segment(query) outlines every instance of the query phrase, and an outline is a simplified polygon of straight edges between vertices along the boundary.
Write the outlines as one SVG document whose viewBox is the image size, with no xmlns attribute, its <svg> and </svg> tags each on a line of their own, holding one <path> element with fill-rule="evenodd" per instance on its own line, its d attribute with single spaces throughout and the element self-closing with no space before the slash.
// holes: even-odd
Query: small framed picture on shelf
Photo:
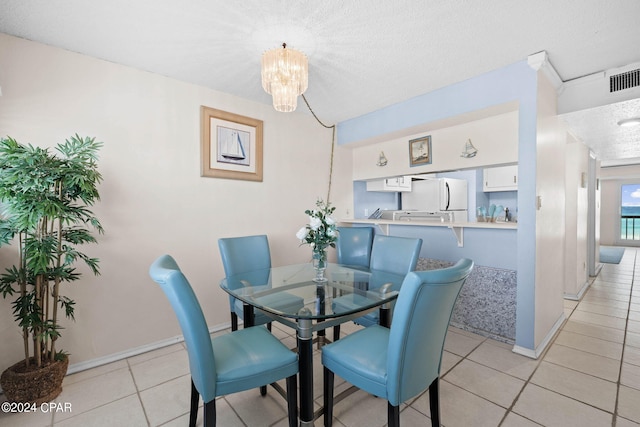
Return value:
<svg viewBox="0 0 640 427">
<path fill-rule="evenodd" d="M 207 107 L 201 105 L 201 176 L 208 177 L 244 180 L 257 181 L 261 182 L 263 178 L 263 121 Z"/>
<path fill-rule="evenodd" d="M 431 142 L 431 136 L 427 136 L 419 138 L 413 139 L 409 141 L 409 149 L 410 165 L 411 167 L 424 165 L 432 163 Z"/>
</svg>

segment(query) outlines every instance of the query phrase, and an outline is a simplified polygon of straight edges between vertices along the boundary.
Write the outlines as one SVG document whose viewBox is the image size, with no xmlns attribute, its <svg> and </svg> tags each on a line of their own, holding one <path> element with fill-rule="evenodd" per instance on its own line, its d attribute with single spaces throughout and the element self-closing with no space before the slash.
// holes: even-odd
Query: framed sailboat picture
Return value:
<svg viewBox="0 0 640 427">
<path fill-rule="evenodd" d="M 424 165 L 432 163 L 431 146 L 431 136 L 427 136 L 419 138 L 410 140 L 409 145 L 410 167 Z"/>
<path fill-rule="evenodd" d="M 263 121 L 204 106 L 201 106 L 201 176 L 208 177 L 257 181 L 262 181 L 263 177 L 262 163 L 263 151 Z"/>
</svg>

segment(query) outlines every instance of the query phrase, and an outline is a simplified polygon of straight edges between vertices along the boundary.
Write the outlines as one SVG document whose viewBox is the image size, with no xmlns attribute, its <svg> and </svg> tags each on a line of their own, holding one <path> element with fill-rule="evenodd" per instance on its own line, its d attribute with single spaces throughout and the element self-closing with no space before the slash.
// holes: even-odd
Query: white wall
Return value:
<svg viewBox="0 0 640 427">
<path fill-rule="evenodd" d="M 354 180 L 364 180 L 376 178 L 474 168 L 499 164 L 518 162 L 518 112 L 514 111 L 442 128 L 435 128 L 418 133 L 360 147 L 354 149 L 353 166 Z M 409 163 L 409 140 L 430 135 L 432 140 L 432 164 L 412 168 Z M 459 156 L 469 138 L 479 151 L 474 158 L 463 158 Z M 389 161 L 385 167 L 376 166 L 381 150 Z"/>
<path fill-rule="evenodd" d="M 589 150 L 586 146 L 571 135 L 567 134 L 566 158 L 567 156 L 565 180 L 566 184 L 565 215 L 565 285 L 564 290 L 565 298 L 578 299 L 586 287 L 588 280 L 587 264 L 588 204 L 588 184 Z"/>
<path fill-rule="evenodd" d="M 620 186 L 623 184 L 636 184 L 640 183 L 640 165 L 609 167 L 600 169 L 601 197 L 600 240 L 600 244 L 606 246 L 621 244 L 619 237 L 620 217 Z M 624 242 L 625 246 L 634 242 Z"/>
<path fill-rule="evenodd" d="M 566 136 L 556 117 L 556 91 L 540 70 L 538 76 L 537 136 L 536 149 L 537 153 L 536 194 L 542 202 L 536 213 L 535 306 L 535 348 L 544 348 L 547 342 L 555 332 L 563 315 L 563 297 L 565 262 L 563 250 L 565 243 L 565 188 Z"/>
<path fill-rule="evenodd" d="M 320 126 L 310 114 L 275 112 L 272 107 L 186 83 L 9 36 L 0 34 L 0 135 L 15 137 L 19 142 L 51 147 L 75 133 L 105 142 L 98 163 L 105 180 L 100 187 L 102 201 L 93 209 L 106 230 L 98 245 L 84 247 L 86 253 L 101 260 L 101 275 L 96 278 L 86 273 L 81 281 L 65 288 L 66 294 L 76 300 L 76 323 L 66 323 L 59 347 L 71 353 L 72 364 L 101 358 L 180 335 L 178 325 L 166 299 L 147 274 L 150 263 L 163 252 L 172 254 L 190 279 L 211 328 L 229 323 L 228 297 L 217 284 L 224 277 L 216 240 L 221 237 L 265 233 L 269 236 L 274 265 L 307 261 L 310 257 L 309 247 L 300 246 L 294 234 L 307 220 L 303 210 L 313 207 L 317 197 L 326 197 L 332 132 Z M 262 183 L 200 177 L 200 105 L 264 120 L 264 179 Z M 337 217 L 349 216 L 352 205 L 351 150 L 336 147 L 332 194 Z M 21 340 L 18 327 L 13 323 L 9 301 L 0 302 L 0 371 L 21 358 Z M 0 270 L 15 260 L 14 247 L 0 248 Z"/>
</svg>

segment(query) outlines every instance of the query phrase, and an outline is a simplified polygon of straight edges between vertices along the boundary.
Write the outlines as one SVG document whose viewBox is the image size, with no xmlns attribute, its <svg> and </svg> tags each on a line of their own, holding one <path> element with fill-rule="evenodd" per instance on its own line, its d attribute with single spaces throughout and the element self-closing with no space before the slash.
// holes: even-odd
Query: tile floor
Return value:
<svg viewBox="0 0 640 427">
<path fill-rule="evenodd" d="M 640 277 L 640 250 L 627 249 L 620 265 L 605 264 L 580 302 L 565 301 L 565 309 L 568 319 L 550 347 L 538 361 L 512 353 L 511 346 L 453 328 L 448 332 L 443 360 L 441 387 L 442 422 L 444 426 L 581 426 L 610 426 L 623 427 L 640 425 L 640 286 L 634 286 L 634 273 Z M 71 403 L 72 412 L 41 412 L 22 414 L 0 414 L 0 427 L 81 426 L 188 426 L 189 379 L 187 355 L 182 343 L 162 349 L 68 376 L 58 403 Z M 272 389 L 264 399 L 256 389 L 220 398 L 217 402 L 219 427 L 287 426 L 285 401 Z M 335 406 L 335 427 L 386 426 L 386 402 L 358 391 Z M 403 426 L 430 426 L 428 396 L 426 392 L 402 406 L 401 421 Z M 275 327 L 273 332 L 292 348 L 295 343 L 293 331 L 285 327 Z M 321 403 L 322 385 L 315 381 L 316 402 Z M 321 367 L 316 353 L 316 378 L 321 378 Z M 346 388 L 345 383 L 336 378 L 336 388 Z M 342 327 L 345 334 L 355 327 Z M 201 412 L 197 424 L 202 425 Z M 321 417 L 315 425 L 323 425 Z"/>
</svg>

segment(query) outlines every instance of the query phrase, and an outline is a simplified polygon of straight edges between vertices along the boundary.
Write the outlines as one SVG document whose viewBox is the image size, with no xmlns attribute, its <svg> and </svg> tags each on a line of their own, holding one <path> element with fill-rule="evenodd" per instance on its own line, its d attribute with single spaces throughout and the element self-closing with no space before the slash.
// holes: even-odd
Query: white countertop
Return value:
<svg viewBox="0 0 640 427">
<path fill-rule="evenodd" d="M 430 226 L 454 228 L 477 228 L 500 229 L 517 229 L 517 222 L 442 222 L 430 220 L 397 220 L 375 219 L 343 219 L 339 222 L 347 224 L 363 224 L 386 225 L 419 226 Z"/>
</svg>

